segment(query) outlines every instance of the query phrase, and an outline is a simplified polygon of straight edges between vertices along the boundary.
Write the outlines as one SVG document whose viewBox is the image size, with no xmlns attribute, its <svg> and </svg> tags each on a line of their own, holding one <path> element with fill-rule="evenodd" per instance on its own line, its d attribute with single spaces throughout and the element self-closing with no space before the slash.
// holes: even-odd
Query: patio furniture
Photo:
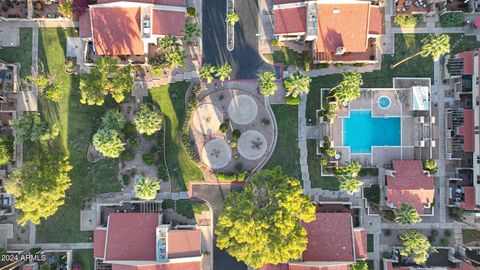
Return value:
<svg viewBox="0 0 480 270">
<path fill-rule="evenodd" d="M 418 1 L 415 1 L 414 4 L 417 8 L 420 6 L 420 5 Z"/>
</svg>

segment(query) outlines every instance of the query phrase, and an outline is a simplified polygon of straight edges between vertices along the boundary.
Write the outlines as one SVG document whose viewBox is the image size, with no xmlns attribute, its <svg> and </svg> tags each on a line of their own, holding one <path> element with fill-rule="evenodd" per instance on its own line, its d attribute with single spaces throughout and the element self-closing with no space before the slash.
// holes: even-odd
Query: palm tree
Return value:
<svg viewBox="0 0 480 270">
<path fill-rule="evenodd" d="M 189 23 L 185 25 L 184 34 L 185 32 L 185 40 L 190 40 L 194 38 L 199 37 L 201 32 L 196 23 Z"/>
<path fill-rule="evenodd" d="M 226 17 L 226 22 L 232 24 L 230 25 L 234 25 L 239 21 L 239 17 L 238 16 L 235 12 L 231 11 L 233 12 L 229 12 Z"/>
<path fill-rule="evenodd" d="M 170 68 L 175 68 L 179 66 L 181 66 L 180 67 L 185 65 L 185 61 L 186 57 L 185 53 L 179 49 L 176 49 L 176 50 L 169 52 L 168 51 L 165 55 L 165 61 L 169 69 Z"/>
<path fill-rule="evenodd" d="M 155 179 L 146 177 L 142 177 L 135 183 L 134 190 L 135 192 L 137 197 L 143 200 L 153 200 L 156 196 L 157 193 L 160 188 L 160 184 L 158 180 L 159 179 Z"/>
<path fill-rule="evenodd" d="M 159 39 L 158 42 L 159 46 L 162 50 L 169 51 L 173 51 L 180 48 L 180 44 L 177 43 L 177 38 L 174 36 L 170 34 Z"/>
<path fill-rule="evenodd" d="M 284 80 L 284 85 L 288 92 L 287 92 L 286 96 L 291 96 L 295 98 L 299 96 L 301 94 L 305 93 L 305 94 L 309 92 L 309 90 L 311 79 L 308 77 L 299 73 L 296 73 L 292 75 Z"/>
<path fill-rule="evenodd" d="M 258 76 L 260 77 L 259 86 L 260 93 L 265 96 L 273 95 L 276 92 L 277 88 L 275 81 L 276 77 L 273 73 L 268 71 L 264 71 Z"/>
<path fill-rule="evenodd" d="M 442 55 L 450 52 L 450 36 L 444 34 L 439 35 L 430 35 L 422 39 L 422 47 L 420 51 L 392 65 L 391 68 L 392 69 L 405 62 L 419 55 L 425 57 L 432 56 L 434 61 L 438 61 Z"/>
<path fill-rule="evenodd" d="M 362 180 L 361 182 L 357 177 L 354 177 L 346 175 L 339 175 L 337 176 L 339 179 L 340 185 L 339 189 L 345 191 L 348 193 L 352 194 L 355 192 L 359 191 L 363 184 Z"/>
<path fill-rule="evenodd" d="M 200 80 L 205 80 L 208 82 L 206 83 L 211 83 L 213 80 L 213 75 L 212 75 L 215 71 L 215 67 L 214 67 L 209 64 L 206 64 L 202 66 L 199 72 L 199 76 Z"/>
<path fill-rule="evenodd" d="M 224 65 L 219 66 L 215 68 L 216 73 L 215 74 L 219 79 L 221 82 L 225 81 L 225 79 L 230 79 L 230 75 L 232 71 L 232 67 L 228 64 L 224 64 Z"/>
<path fill-rule="evenodd" d="M 398 223 L 402 225 L 407 225 L 416 223 L 421 222 L 422 219 L 420 217 L 416 210 L 412 205 L 408 204 L 402 203 L 400 207 L 400 208 L 395 209 L 395 216 L 396 214 L 395 221 Z"/>
</svg>

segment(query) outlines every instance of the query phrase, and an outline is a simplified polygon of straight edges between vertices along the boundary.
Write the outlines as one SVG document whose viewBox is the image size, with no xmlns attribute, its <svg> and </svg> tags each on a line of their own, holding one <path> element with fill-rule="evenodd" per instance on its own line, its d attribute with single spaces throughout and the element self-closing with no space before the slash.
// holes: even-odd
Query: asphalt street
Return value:
<svg viewBox="0 0 480 270">
<path fill-rule="evenodd" d="M 209 0 L 203 2 L 203 64 L 208 63 L 214 65 L 221 65 L 227 63 L 231 65 L 233 70 L 232 75 L 232 79 L 257 79 L 259 71 L 268 68 L 268 64 L 263 61 L 258 54 L 258 39 L 257 35 L 258 23 L 258 5 L 257 0 L 239 0 L 235 1 L 235 11 L 238 15 L 240 20 L 235 26 L 234 50 L 231 52 L 227 50 L 226 41 L 226 0 Z"/>
</svg>

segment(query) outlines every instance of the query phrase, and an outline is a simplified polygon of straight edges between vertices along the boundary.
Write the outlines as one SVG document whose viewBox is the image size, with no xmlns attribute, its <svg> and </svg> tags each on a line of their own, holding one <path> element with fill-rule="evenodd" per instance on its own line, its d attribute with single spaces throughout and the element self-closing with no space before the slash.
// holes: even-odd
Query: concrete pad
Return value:
<svg viewBox="0 0 480 270">
<path fill-rule="evenodd" d="M 19 91 L 17 99 L 17 112 L 20 114 L 27 111 L 30 112 L 34 111 L 38 111 L 38 95 L 37 91 Z"/>
<path fill-rule="evenodd" d="M 257 115 L 258 107 L 255 101 L 252 97 L 245 95 L 238 95 L 233 97 L 229 104 L 228 109 L 228 113 L 231 120 L 236 123 L 243 125 L 251 123 Z"/>
<path fill-rule="evenodd" d="M 92 210 L 85 210 L 80 212 L 80 230 L 83 231 L 92 231 L 101 224 L 97 221 L 97 212 Z"/>
<path fill-rule="evenodd" d="M 19 28 L 18 26 L 14 26 L 11 24 L 2 24 L 0 27 L 0 47 L 17 47 L 20 45 Z"/>
<path fill-rule="evenodd" d="M 220 126 L 223 122 L 223 116 L 219 108 L 212 104 L 206 103 L 208 104 L 203 104 L 197 107 L 194 112 L 191 119 L 192 123 L 194 129 L 201 134 L 206 135 L 210 135 L 218 131 Z"/>
<path fill-rule="evenodd" d="M 267 143 L 266 139 L 264 135 L 258 131 L 254 130 L 248 130 L 241 135 L 238 142 L 237 147 L 238 151 L 240 155 L 249 160 L 256 160 L 260 158 L 265 154 L 267 147 Z"/>
<path fill-rule="evenodd" d="M 71 57 L 79 59 L 79 58 L 83 58 L 83 54 L 84 50 L 83 51 L 83 46 L 82 42 L 80 38 L 73 37 L 69 37 L 67 38 L 66 55 L 67 57 Z"/>
<path fill-rule="evenodd" d="M 204 146 L 201 152 L 201 158 L 204 163 L 208 166 L 213 169 L 219 169 L 223 168 L 228 165 L 231 159 L 232 151 L 230 147 L 227 142 L 221 139 L 214 139 L 207 142 Z"/>
</svg>

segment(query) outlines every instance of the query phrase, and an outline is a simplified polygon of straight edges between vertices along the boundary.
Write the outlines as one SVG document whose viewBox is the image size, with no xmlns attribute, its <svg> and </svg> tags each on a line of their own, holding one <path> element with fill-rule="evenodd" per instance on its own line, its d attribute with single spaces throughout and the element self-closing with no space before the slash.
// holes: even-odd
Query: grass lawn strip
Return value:
<svg viewBox="0 0 480 270">
<path fill-rule="evenodd" d="M 185 82 L 180 82 L 152 89 L 150 92 L 154 102 L 159 106 L 165 118 L 166 130 L 166 140 L 165 144 L 166 150 L 165 156 L 172 183 L 172 192 L 186 191 L 190 182 L 204 181 L 203 175 L 197 164 L 193 161 L 187 153 L 181 138 L 182 128 L 185 112 L 185 106 L 184 99 L 189 83 Z"/>
<path fill-rule="evenodd" d="M 272 168 L 276 166 L 281 166 L 286 174 L 301 180 L 301 174 L 299 161 L 300 153 L 298 146 L 298 107 L 289 105 L 271 105 L 276 119 L 278 129 L 277 132 L 277 142 L 273 153 L 270 159 L 264 167 L 265 169 Z"/>
<path fill-rule="evenodd" d="M 69 155 L 71 164 L 74 168 L 70 174 L 72 182 L 72 186 L 67 192 L 64 206 L 60 207 L 57 213 L 37 226 L 36 235 L 37 242 L 41 243 L 48 242 L 91 242 L 91 232 L 80 231 L 80 211 L 83 207 L 86 200 L 98 194 L 119 191 L 120 187 L 117 178 L 117 166 L 114 160 L 107 159 L 91 164 L 86 159 L 86 152 L 94 133 L 98 127 L 100 117 L 110 105 L 106 105 L 102 107 L 83 105 L 79 103 L 79 77 L 65 73 L 64 68 L 66 44 L 66 37 L 76 35 L 75 29 L 49 28 L 42 28 L 39 32 L 39 61 L 43 62 L 48 72 L 55 77 L 58 82 L 62 83 L 65 95 L 58 104 L 40 98 L 40 111 L 43 118 L 51 124 L 56 123 L 60 129 L 60 135 L 56 142 L 63 151 Z M 28 152 L 35 153 L 35 149 L 29 149 Z"/>
<path fill-rule="evenodd" d="M 31 73 L 32 57 L 32 28 L 20 28 L 20 42 L 19 47 L 3 47 L 0 50 L 0 59 L 8 63 L 14 64 L 15 63 L 21 63 L 20 75 L 22 79 Z"/>
</svg>

